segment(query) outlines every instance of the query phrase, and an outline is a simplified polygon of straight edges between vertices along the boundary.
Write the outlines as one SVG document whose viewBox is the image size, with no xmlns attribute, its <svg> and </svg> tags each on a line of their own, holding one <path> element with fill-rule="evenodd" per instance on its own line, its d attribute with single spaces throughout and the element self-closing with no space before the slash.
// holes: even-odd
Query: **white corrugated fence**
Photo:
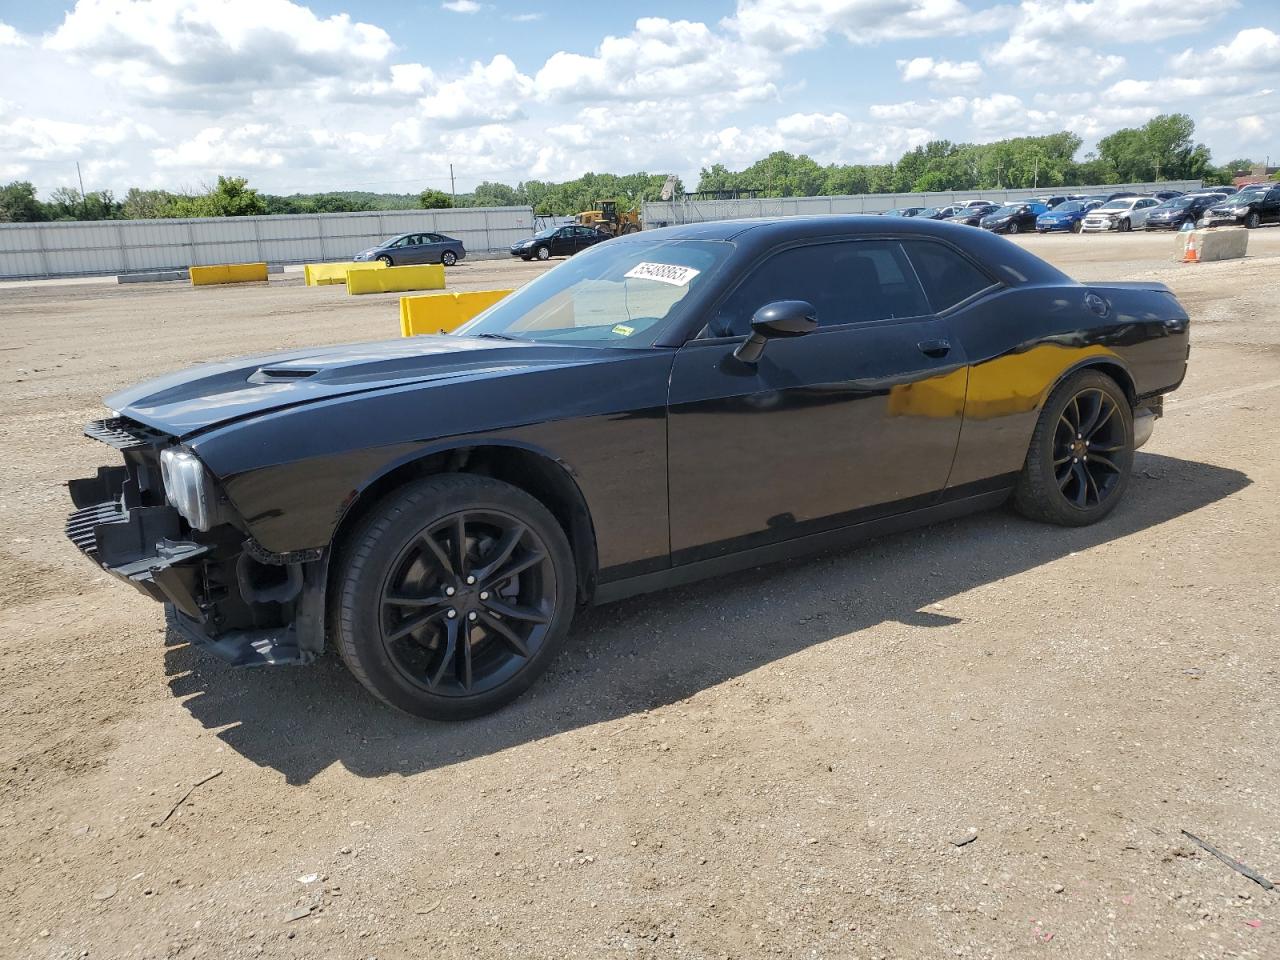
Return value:
<svg viewBox="0 0 1280 960">
<path fill-rule="evenodd" d="M 217 218 L 0 224 L 0 279 L 10 279 L 121 274 L 186 268 L 195 265 L 254 262 L 281 264 L 343 260 L 394 235 L 412 231 L 438 232 L 462 241 L 469 255 L 505 254 L 509 245 L 534 232 L 533 210 L 528 206 Z"/>
</svg>

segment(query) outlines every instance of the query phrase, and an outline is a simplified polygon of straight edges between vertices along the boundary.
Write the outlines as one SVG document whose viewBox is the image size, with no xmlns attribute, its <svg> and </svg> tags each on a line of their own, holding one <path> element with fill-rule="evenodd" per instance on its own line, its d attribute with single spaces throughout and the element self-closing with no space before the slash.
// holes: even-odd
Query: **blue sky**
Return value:
<svg viewBox="0 0 1280 960">
<path fill-rule="evenodd" d="M 932 138 L 974 142 L 1071 128 L 1091 145 L 1104 134 L 1163 112 L 1188 112 L 1217 159 L 1280 157 L 1280 5 L 1274 0 L 1220 0 L 1212 5 L 1163 0 L 727 0 L 719 2 L 556 3 L 461 0 L 367 4 L 284 0 L 84 0 L 64 4 L 0 1 L 0 180 L 31 179 L 42 192 L 73 183 L 78 159 L 89 188 L 195 188 L 222 173 L 240 174 L 272 193 L 349 188 L 407 192 L 447 184 L 450 162 L 464 191 L 480 180 L 569 179 L 589 170 L 675 172 L 692 186 L 701 167 L 717 162 L 738 168 L 776 149 L 807 153 L 821 162 L 882 162 Z"/>
</svg>

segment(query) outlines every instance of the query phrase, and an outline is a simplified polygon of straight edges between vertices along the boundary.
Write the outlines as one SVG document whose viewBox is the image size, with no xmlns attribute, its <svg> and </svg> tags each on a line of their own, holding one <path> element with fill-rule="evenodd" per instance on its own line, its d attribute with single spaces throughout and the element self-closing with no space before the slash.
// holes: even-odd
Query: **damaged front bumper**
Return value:
<svg viewBox="0 0 1280 960">
<path fill-rule="evenodd" d="M 69 481 L 68 490 L 76 510 L 68 517 L 65 530 L 73 545 L 104 570 L 166 606 L 170 626 L 185 638 L 237 666 L 307 663 L 323 650 L 323 597 L 327 561 L 321 550 L 286 556 L 270 554 L 234 523 L 225 523 L 205 533 L 194 530 L 166 500 L 159 463 L 160 451 L 175 441 L 121 417 L 89 424 L 84 434 L 117 448 L 124 458 L 124 465 L 99 468 L 95 477 Z"/>
</svg>

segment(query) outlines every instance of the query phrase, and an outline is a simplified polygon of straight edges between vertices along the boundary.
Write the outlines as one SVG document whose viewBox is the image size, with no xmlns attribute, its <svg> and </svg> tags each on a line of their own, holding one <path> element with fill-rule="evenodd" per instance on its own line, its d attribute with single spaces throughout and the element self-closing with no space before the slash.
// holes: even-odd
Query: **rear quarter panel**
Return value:
<svg viewBox="0 0 1280 960">
<path fill-rule="evenodd" d="M 1177 388 L 1185 374 L 1188 346 L 1188 318 L 1180 303 L 1158 285 L 1054 285 L 1011 288 L 981 300 L 951 317 L 952 330 L 962 343 L 971 363 L 964 418 L 949 487 L 1015 473 L 1022 468 L 1037 419 L 1051 391 L 1074 370 L 1091 365 L 1112 368 L 1137 398 Z M 1086 306 L 1086 296 L 1093 291 L 1111 304 L 1106 316 L 1098 316 Z"/>
</svg>

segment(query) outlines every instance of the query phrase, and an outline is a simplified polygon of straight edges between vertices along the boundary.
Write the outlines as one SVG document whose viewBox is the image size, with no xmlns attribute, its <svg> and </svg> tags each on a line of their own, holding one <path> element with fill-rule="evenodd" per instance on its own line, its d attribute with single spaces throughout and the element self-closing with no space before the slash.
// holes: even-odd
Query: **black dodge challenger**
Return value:
<svg viewBox="0 0 1280 960">
<path fill-rule="evenodd" d="M 450 335 L 302 350 L 200 366 L 121 391 L 104 401 L 115 412 L 84 432 L 120 450 L 124 462 L 70 483 L 69 538 L 101 567 L 169 606 L 171 624 L 186 638 L 239 665 L 306 663 L 331 641 L 356 677 L 386 703 L 425 717 L 460 718 L 491 711 L 526 689 L 554 656 L 578 604 L 598 603 L 999 505 L 1009 499 L 1028 517 L 1070 526 L 1097 522 L 1116 506 L 1167 394 L 1183 381 L 1188 353 L 1189 317 L 1165 285 L 1150 282 L 1083 285 L 998 235 L 919 218 L 825 217 L 707 223 L 642 232 L 600 244 L 544 274 Z"/>
</svg>

